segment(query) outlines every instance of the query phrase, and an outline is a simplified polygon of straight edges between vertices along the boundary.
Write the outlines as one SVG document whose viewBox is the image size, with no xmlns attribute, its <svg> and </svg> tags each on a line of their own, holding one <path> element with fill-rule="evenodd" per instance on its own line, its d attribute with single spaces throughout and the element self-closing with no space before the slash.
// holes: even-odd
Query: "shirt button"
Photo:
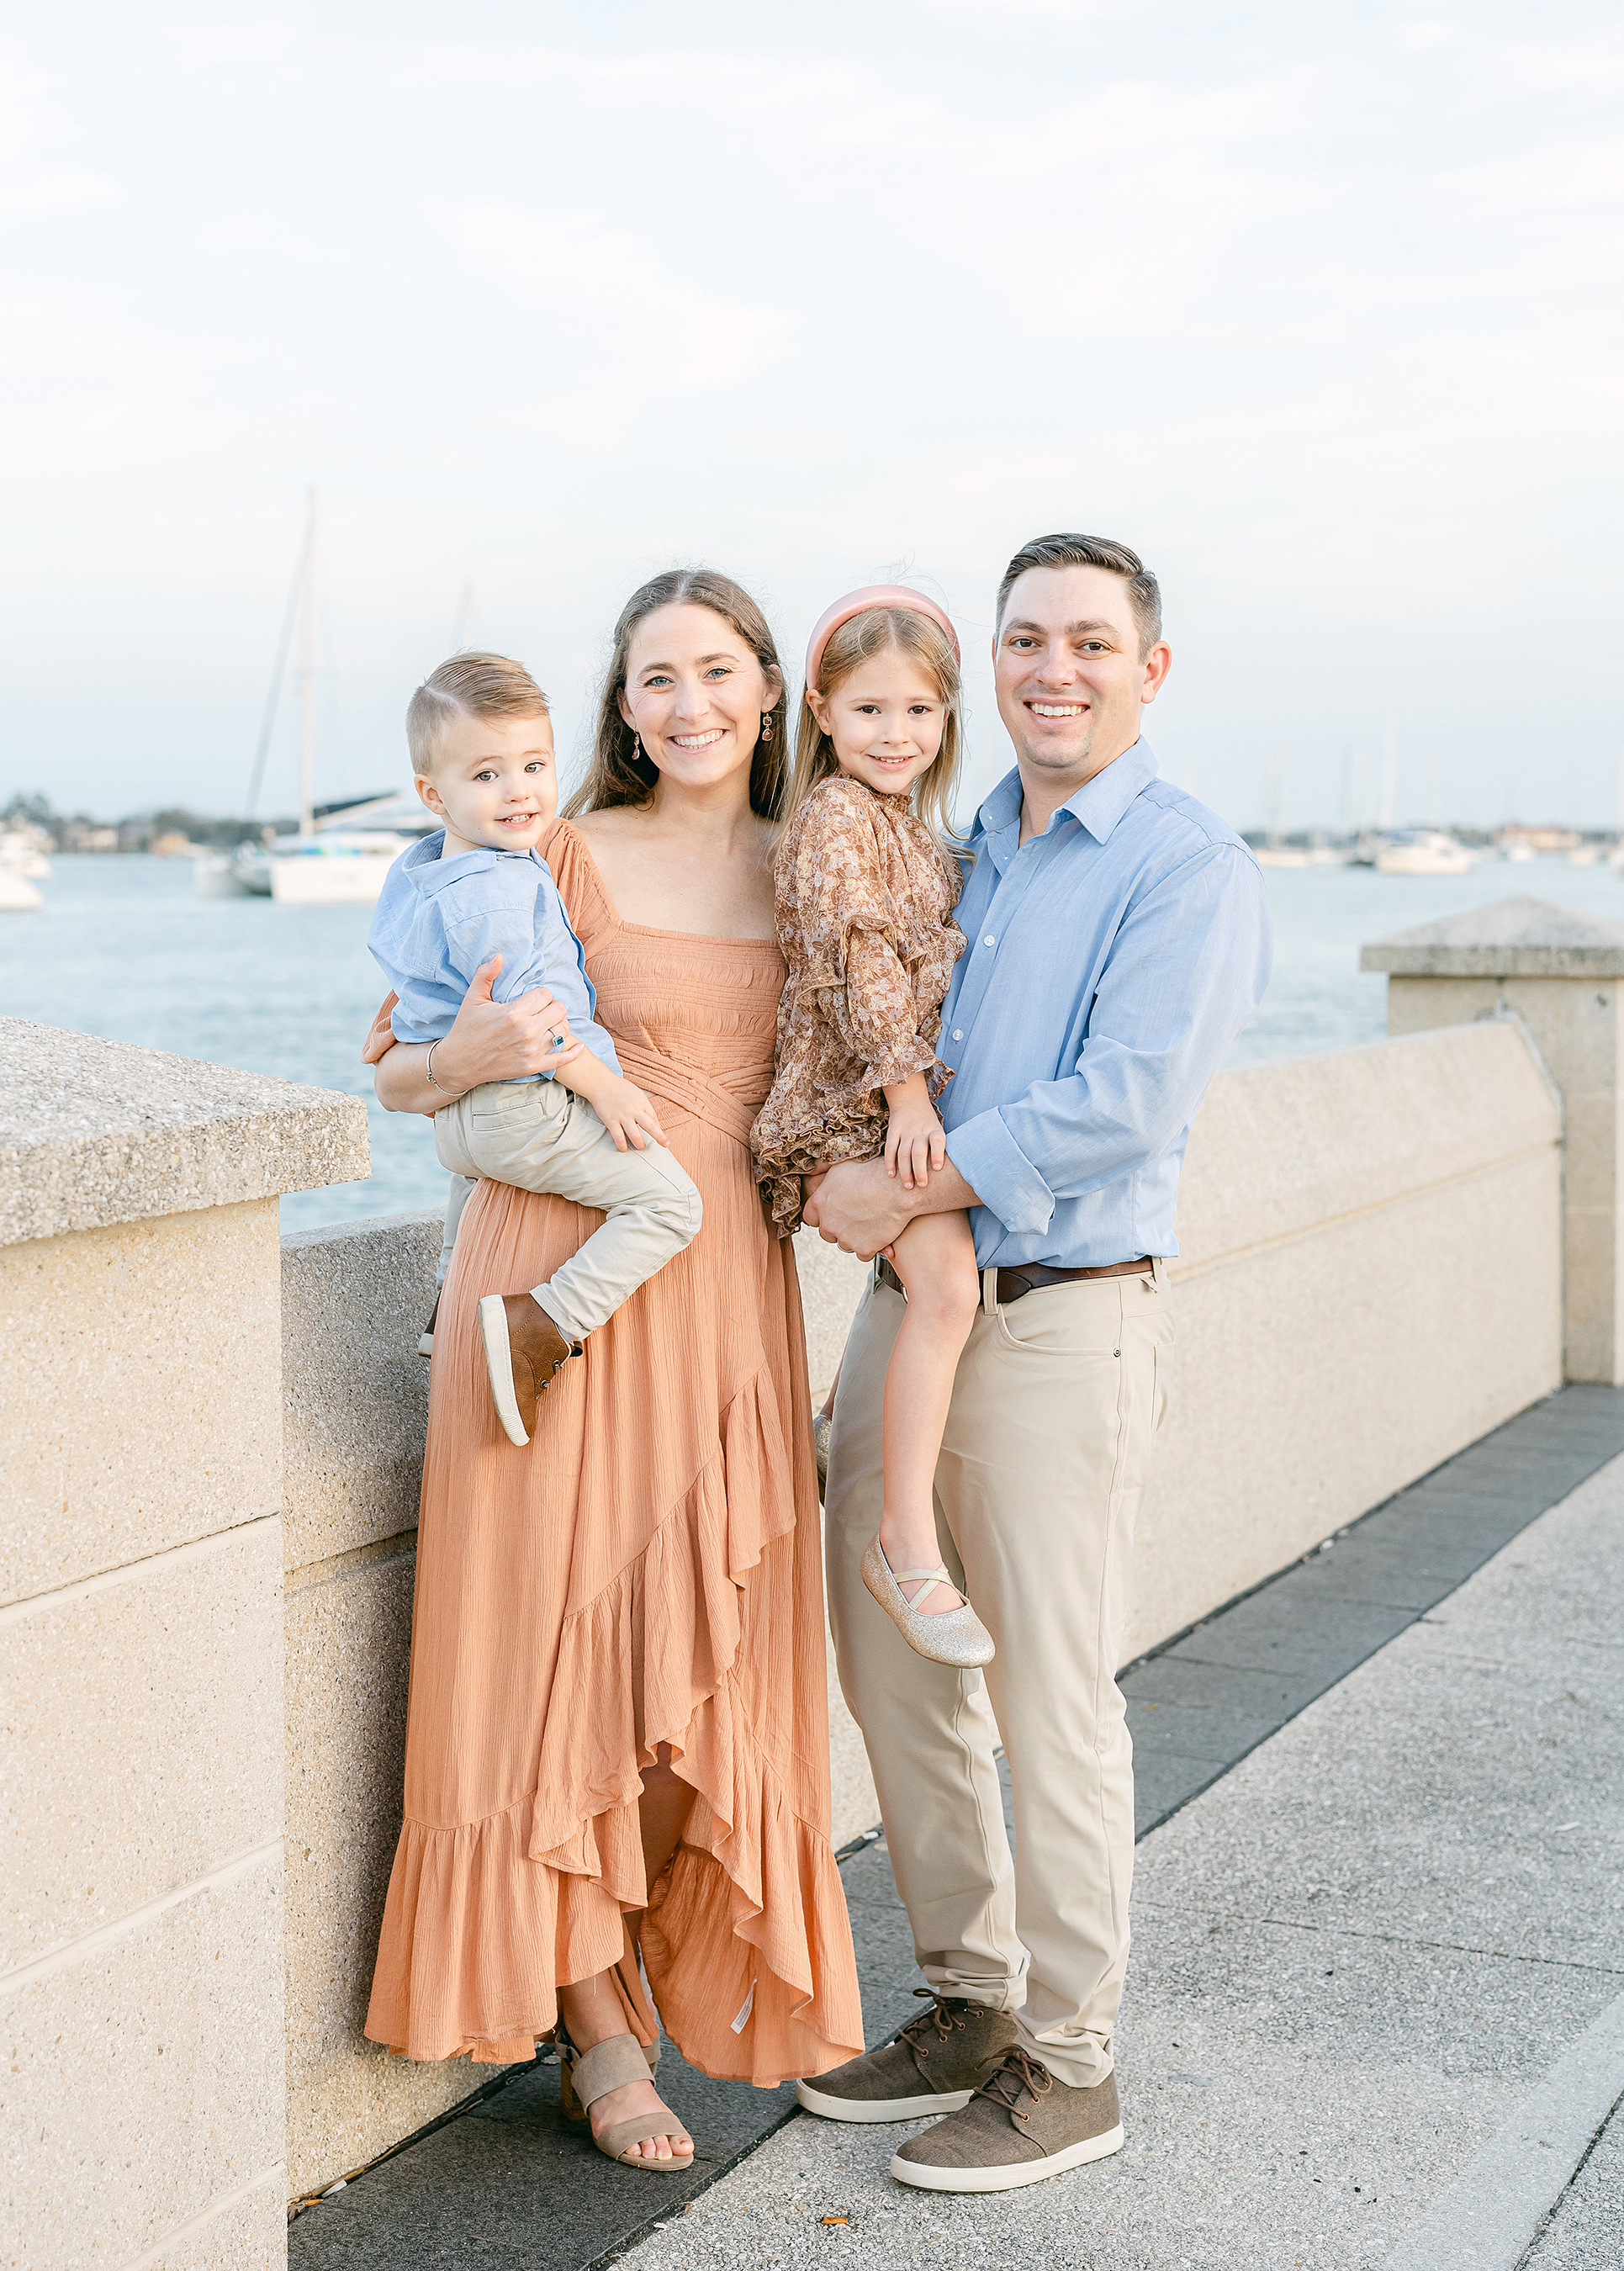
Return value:
<svg viewBox="0 0 1624 2271">
<path fill-rule="evenodd" d="M 956 1042 L 961 1042 L 964 1037 L 962 1029 L 954 1029 L 950 1038 Z"/>
<path fill-rule="evenodd" d="M 983 945 L 987 948 L 992 948 L 995 942 L 995 934 L 989 933 L 984 937 Z"/>
</svg>

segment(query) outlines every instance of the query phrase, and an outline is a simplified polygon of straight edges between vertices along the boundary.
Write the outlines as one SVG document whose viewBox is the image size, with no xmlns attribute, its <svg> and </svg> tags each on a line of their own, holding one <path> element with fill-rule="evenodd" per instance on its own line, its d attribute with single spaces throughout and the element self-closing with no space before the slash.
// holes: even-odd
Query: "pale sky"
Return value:
<svg viewBox="0 0 1624 2271">
<path fill-rule="evenodd" d="M 997 576 L 1026 536 L 1073 527 L 1128 540 L 1162 577 L 1174 668 L 1147 726 L 1163 767 L 1240 825 L 1373 817 L 1385 719 L 1399 735 L 1398 817 L 1618 819 L 1624 734 L 1619 548 L 1624 33 L 1617 8 L 1563 0 L 1445 9 L 1263 0 L 823 0 L 820 5 L 292 4 L 265 14 L 177 4 L 137 11 L 60 1 L 14 19 L 0 55 L 0 205 L 6 234 L 1 783 L 111 814 L 169 800 L 240 810 L 309 482 L 322 498 L 318 795 L 403 783 L 406 698 L 449 648 L 468 581 L 473 638 L 523 657 L 553 696 L 562 748 L 577 750 L 617 606 L 652 570 L 701 560 L 737 575 L 767 606 L 793 680 L 816 614 L 851 585 L 900 572 L 951 607 L 969 657 L 973 792 L 1008 764 L 985 659 Z M 292 809 L 296 762 L 288 702 L 261 810 Z"/>
</svg>

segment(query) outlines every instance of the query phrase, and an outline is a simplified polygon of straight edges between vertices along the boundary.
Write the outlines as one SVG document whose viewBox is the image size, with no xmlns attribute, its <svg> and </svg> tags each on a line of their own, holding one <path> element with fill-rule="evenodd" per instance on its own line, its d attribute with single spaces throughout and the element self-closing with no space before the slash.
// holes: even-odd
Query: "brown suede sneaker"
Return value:
<svg viewBox="0 0 1624 2271">
<path fill-rule="evenodd" d="M 509 1440 L 519 1447 L 528 1444 L 534 1427 L 537 1400 L 564 1361 L 579 1351 L 582 1344 L 567 1341 L 552 1318 L 530 1295 L 482 1297 L 478 1305 L 478 1319 L 497 1412 Z"/>
<path fill-rule="evenodd" d="M 1017 2031 L 1013 2015 L 924 1989 L 913 1992 L 930 1997 L 933 2007 L 905 2025 L 890 2044 L 864 2054 L 811 2081 L 796 2082 L 800 2105 L 823 2118 L 857 2123 L 897 2122 L 957 2111 L 968 2103 L 976 2083 L 1007 2052 Z"/>
<path fill-rule="evenodd" d="M 1072 2088 L 1058 2081 L 1038 2059 L 1018 2047 L 977 2089 L 964 2109 L 906 2142 L 889 2163 L 893 2178 L 920 2189 L 960 2193 L 1002 2191 L 1021 2187 L 1117 2152 L 1123 2143 L 1114 2074 L 1092 2089 Z"/>
</svg>

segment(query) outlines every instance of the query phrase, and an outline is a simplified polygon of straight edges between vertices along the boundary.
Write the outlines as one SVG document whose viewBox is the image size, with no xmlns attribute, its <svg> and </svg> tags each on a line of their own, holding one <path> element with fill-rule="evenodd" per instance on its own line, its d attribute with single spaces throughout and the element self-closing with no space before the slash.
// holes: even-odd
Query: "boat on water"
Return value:
<svg viewBox="0 0 1624 2271">
<path fill-rule="evenodd" d="M 35 880 L 50 876 L 50 865 L 36 838 L 40 833 L 25 825 L 0 830 L 0 912 L 34 912 L 43 905 L 41 895 L 35 886 Z"/>
<path fill-rule="evenodd" d="M 42 897 L 35 884 L 16 870 L 5 866 L 0 866 L 0 912 L 35 912 L 43 905 Z"/>
<path fill-rule="evenodd" d="M 438 825 L 413 797 L 393 792 L 314 808 L 310 830 L 201 859 L 196 863 L 198 897 L 208 898 L 261 897 L 292 905 L 374 904 L 391 864 L 410 844 Z"/>
<path fill-rule="evenodd" d="M 31 880 L 45 879 L 51 875 L 50 863 L 41 845 L 51 844 L 53 839 L 31 827 L 20 826 L 0 830 L 0 871 Z"/>
<path fill-rule="evenodd" d="M 1454 837 L 1440 830 L 1420 830 L 1385 841 L 1377 853 L 1374 864 L 1378 874 L 1438 877 L 1468 873 L 1475 864 L 1472 853 Z"/>
</svg>

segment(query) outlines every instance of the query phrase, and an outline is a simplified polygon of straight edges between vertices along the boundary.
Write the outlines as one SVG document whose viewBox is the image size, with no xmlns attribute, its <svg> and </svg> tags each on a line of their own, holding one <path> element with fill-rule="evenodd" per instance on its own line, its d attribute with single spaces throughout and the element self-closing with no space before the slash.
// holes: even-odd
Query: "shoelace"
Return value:
<svg viewBox="0 0 1624 2271">
<path fill-rule="evenodd" d="M 982 2096 L 1013 2113 L 1017 2110 L 1020 2095 L 1024 2090 L 1039 2099 L 1054 2088 L 1053 2078 L 1042 2063 L 1018 2047 L 1010 2051 L 996 2071 L 972 2093 Z"/>
<path fill-rule="evenodd" d="M 934 2025 L 938 2040 L 946 2041 L 953 2031 L 964 2031 L 966 2022 L 963 2016 L 955 2015 L 950 2007 L 950 1999 L 929 1988 L 917 1988 L 912 1992 L 916 1997 L 930 1999 L 933 2008 L 921 2014 L 900 2029 L 900 2036 L 916 2047 L 921 2056 L 929 2056 L 929 2045 L 922 2040 L 924 2031 Z"/>
</svg>

